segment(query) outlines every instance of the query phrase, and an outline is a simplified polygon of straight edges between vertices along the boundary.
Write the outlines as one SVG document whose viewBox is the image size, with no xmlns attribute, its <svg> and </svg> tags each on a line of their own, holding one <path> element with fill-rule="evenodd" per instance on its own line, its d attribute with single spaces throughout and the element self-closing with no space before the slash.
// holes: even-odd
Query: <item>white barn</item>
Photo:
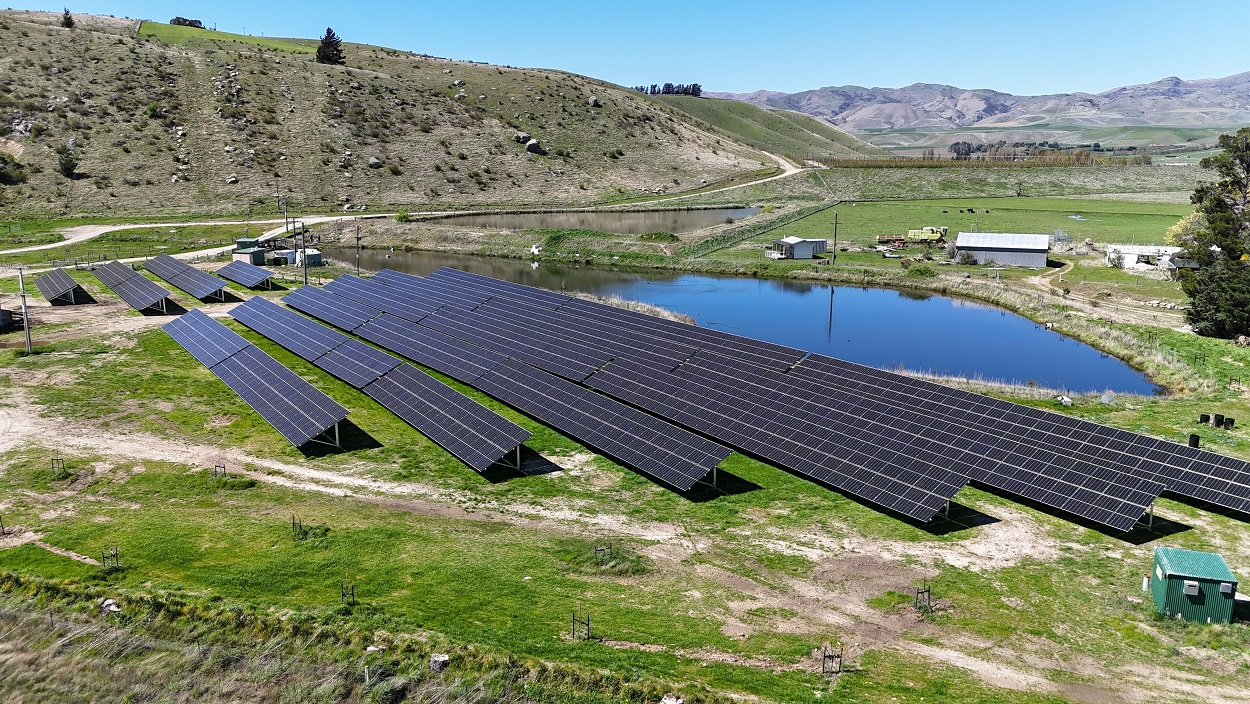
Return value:
<svg viewBox="0 0 1250 704">
<path fill-rule="evenodd" d="M 816 254 L 822 254 L 827 252 L 827 239 L 806 239 L 791 236 L 774 241 L 767 250 L 768 257 L 772 259 L 811 259 Z"/>
<path fill-rule="evenodd" d="M 983 233 L 972 233 L 960 232 L 956 241 L 956 262 L 966 253 L 970 254 L 978 264 L 994 263 L 999 265 L 1035 268 L 1045 268 L 1049 249 L 1050 236 L 1041 234 Z"/>
</svg>

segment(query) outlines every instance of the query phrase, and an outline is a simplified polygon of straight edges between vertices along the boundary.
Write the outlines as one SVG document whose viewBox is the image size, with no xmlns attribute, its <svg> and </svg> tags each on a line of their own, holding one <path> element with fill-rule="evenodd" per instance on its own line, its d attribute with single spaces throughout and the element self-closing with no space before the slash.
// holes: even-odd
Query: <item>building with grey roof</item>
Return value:
<svg viewBox="0 0 1250 704">
<path fill-rule="evenodd" d="M 963 259 L 965 251 L 974 258 L 977 264 L 983 265 L 992 263 L 997 265 L 1042 268 L 1046 267 L 1050 236 L 1041 234 L 983 233 L 972 233 L 960 232 L 956 240 L 956 261 Z"/>
</svg>

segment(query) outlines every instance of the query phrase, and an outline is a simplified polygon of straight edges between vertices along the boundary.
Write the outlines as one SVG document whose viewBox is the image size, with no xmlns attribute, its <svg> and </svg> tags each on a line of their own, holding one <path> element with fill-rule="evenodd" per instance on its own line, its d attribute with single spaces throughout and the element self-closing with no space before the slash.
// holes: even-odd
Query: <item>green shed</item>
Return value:
<svg viewBox="0 0 1250 704">
<path fill-rule="evenodd" d="M 1150 589 L 1159 612 L 1169 617 L 1178 617 L 1188 621 L 1200 623 L 1231 623 L 1238 582 L 1221 555 L 1170 547 L 1157 547 L 1154 552 L 1155 558 L 1154 570 L 1150 580 Z"/>
</svg>

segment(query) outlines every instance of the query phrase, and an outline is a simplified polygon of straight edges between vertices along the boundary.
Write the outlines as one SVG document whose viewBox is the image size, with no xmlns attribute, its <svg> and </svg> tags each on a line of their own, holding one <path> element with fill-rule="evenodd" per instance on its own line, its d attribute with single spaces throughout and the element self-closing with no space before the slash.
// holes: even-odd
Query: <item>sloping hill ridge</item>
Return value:
<svg viewBox="0 0 1250 704">
<path fill-rule="evenodd" d="M 761 150 L 797 157 L 849 157 L 886 154 L 886 152 L 808 115 L 797 112 L 763 108 L 741 101 L 675 95 L 659 95 L 652 98 L 677 109 L 708 125 L 710 129 Z"/>
<path fill-rule="evenodd" d="M 706 93 L 711 96 L 741 100 L 769 108 L 794 110 L 813 115 L 852 131 L 928 127 L 953 128 L 975 126 L 1011 128 L 1053 124 L 1093 127 L 1136 125 L 1163 125 L 1179 127 L 1211 127 L 1250 124 L 1250 72 L 1222 78 L 1185 81 L 1172 76 L 1152 83 L 1121 87 L 1097 94 L 1079 93 L 1032 96 L 1021 96 L 985 89 L 966 89 L 940 84 L 916 84 L 898 89 L 851 86 L 826 87 L 792 94 L 763 91 L 747 94 Z"/>
<path fill-rule="evenodd" d="M 75 30 L 58 27 L 59 13 L 0 11 L 0 42 L 11 49 L 0 54 L 0 151 L 26 165 L 27 183 L 0 187 L 0 210 L 12 213 L 231 213 L 274 208 L 276 192 L 288 196 L 292 207 L 398 207 L 445 209 L 481 204 L 556 207 L 622 200 L 648 193 L 690 190 L 777 166 L 764 154 L 693 124 L 682 114 L 618 86 L 562 72 L 451 61 L 377 47 L 345 44 L 347 66 L 324 66 L 311 61 L 315 41 L 259 38 L 79 14 Z M 514 138 L 519 129 L 538 139 L 548 154 L 532 154 Z M 78 161 L 72 179 L 58 172 L 58 149 Z"/>
</svg>

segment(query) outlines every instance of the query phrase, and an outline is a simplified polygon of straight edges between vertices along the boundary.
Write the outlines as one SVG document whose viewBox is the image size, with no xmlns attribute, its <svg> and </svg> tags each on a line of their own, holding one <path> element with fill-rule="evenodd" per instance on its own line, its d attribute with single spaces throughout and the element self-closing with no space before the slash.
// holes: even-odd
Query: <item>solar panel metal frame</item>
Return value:
<svg viewBox="0 0 1250 704">
<path fill-rule="evenodd" d="M 216 270 L 216 275 L 249 288 L 256 288 L 272 279 L 273 273 L 262 268 L 246 262 L 235 260 Z"/>
<path fill-rule="evenodd" d="M 532 433 L 406 363 L 401 365 L 364 387 L 365 393 L 458 459 L 478 472 L 482 472 L 514 452 Z"/>
<path fill-rule="evenodd" d="M 75 291 L 82 290 L 81 285 L 77 282 L 62 268 L 57 268 L 36 278 L 33 284 L 50 303 L 69 294 L 71 303 L 75 302 L 74 297 Z"/>
</svg>

